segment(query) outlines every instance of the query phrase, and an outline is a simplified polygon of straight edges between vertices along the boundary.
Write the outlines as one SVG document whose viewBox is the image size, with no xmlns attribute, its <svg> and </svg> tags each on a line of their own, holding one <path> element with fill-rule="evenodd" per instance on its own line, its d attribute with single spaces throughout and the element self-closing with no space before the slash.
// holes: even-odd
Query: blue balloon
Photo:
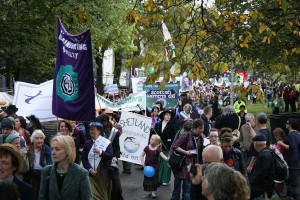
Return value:
<svg viewBox="0 0 300 200">
<path fill-rule="evenodd" d="M 153 177 L 155 173 L 155 169 L 151 166 L 145 166 L 144 169 L 144 175 L 149 178 Z"/>
</svg>

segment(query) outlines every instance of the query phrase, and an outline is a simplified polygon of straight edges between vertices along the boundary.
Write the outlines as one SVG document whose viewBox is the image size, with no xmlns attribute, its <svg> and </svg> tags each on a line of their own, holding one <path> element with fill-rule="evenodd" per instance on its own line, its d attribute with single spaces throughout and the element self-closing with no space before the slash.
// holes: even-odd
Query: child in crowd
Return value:
<svg viewBox="0 0 300 200">
<path fill-rule="evenodd" d="M 144 149 L 140 157 L 141 161 L 143 167 L 148 166 L 152 166 L 155 170 L 155 175 L 152 177 L 148 177 L 144 176 L 143 187 L 144 187 L 144 191 L 148 191 L 151 198 L 155 199 L 156 197 L 155 191 L 156 191 L 159 186 L 158 173 L 159 175 L 159 156 L 160 156 L 165 160 L 167 161 L 168 159 L 163 153 L 161 149 L 161 139 L 159 135 L 155 134 L 151 136 L 150 143 L 150 144 L 144 148 Z M 146 159 L 144 159 L 145 154 L 146 155 Z"/>
<path fill-rule="evenodd" d="M 284 131 L 280 128 L 276 128 L 276 130 L 275 128 L 273 132 L 275 139 L 276 137 L 276 142 L 281 141 L 282 141 L 282 143 L 285 138 L 286 137 Z M 277 144 L 276 145 L 276 149 L 278 149 L 278 151 L 282 154 L 283 154 L 284 148 L 281 146 Z"/>
</svg>

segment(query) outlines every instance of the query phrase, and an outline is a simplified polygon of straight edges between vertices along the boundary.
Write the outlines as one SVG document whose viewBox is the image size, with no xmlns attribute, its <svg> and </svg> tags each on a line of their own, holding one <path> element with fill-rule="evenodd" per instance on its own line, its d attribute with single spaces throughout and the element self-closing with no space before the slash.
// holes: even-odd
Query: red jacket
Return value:
<svg viewBox="0 0 300 200">
<path fill-rule="evenodd" d="M 290 91 L 287 89 L 285 89 L 283 94 L 284 100 L 289 100 L 290 98 Z"/>
</svg>

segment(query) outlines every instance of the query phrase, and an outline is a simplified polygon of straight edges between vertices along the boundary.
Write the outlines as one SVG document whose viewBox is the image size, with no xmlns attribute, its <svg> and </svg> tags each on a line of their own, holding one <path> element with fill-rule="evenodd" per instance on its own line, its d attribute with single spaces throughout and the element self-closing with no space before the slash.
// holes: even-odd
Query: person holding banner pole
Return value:
<svg viewBox="0 0 300 200">
<path fill-rule="evenodd" d="M 171 110 L 170 109 L 166 109 L 166 110 L 159 114 L 160 122 L 157 123 L 155 129 L 157 133 L 161 138 L 163 144 L 164 144 L 162 149 L 164 154 L 164 155 L 168 157 L 168 153 L 173 142 L 174 138 L 176 134 L 176 131 L 174 123 L 172 122 L 174 117 L 175 117 L 175 113 Z M 160 183 L 164 186 L 165 186 L 169 183 L 171 176 L 171 169 L 168 165 L 167 161 L 160 159 L 159 178 Z"/>
<path fill-rule="evenodd" d="M 112 185 L 110 176 L 109 175 L 109 168 L 111 161 L 113 157 L 113 151 L 111 142 L 107 139 L 101 136 L 101 134 L 103 131 L 103 125 L 99 122 L 90 122 L 90 133 L 92 140 L 89 140 L 84 144 L 82 156 L 82 161 L 84 168 L 88 170 L 90 175 L 89 179 L 91 184 L 93 199 L 96 200 L 111 200 L 111 189 Z"/>
<path fill-rule="evenodd" d="M 103 134 L 101 135 L 105 135 L 107 139 L 111 140 L 113 151 L 113 155 L 112 162 L 110 166 L 110 172 L 112 180 L 112 185 L 111 200 L 123 200 L 122 193 L 122 188 L 120 179 L 119 175 L 118 158 L 119 160 L 121 154 L 119 140 L 121 133 L 115 128 L 114 128 L 112 123 L 110 123 L 108 115 L 104 114 L 102 114 L 96 118 L 96 122 L 97 121 L 103 124 L 104 128 L 103 129 Z"/>
</svg>

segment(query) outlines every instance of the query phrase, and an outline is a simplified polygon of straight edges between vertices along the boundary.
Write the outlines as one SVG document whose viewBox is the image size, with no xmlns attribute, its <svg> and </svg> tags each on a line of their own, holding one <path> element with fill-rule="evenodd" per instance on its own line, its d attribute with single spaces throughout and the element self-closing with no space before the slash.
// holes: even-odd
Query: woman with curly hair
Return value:
<svg viewBox="0 0 300 200">
<path fill-rule="evenodd" d="M 246 178 L 246 171 L 243 163 L 244 163 L 242 155 L 240 150 L 234 147 L 233 144 L 234 144 L 232 132 L 231 128 L 223 128 L 219 130 L 221 131 L 220 132 L 219 136 L 220 140 L 220 145 L 222 149 L 223 152 L 224 162 L 225 163 L 230 167 L 234 168 L 235 170 L 240 171 Z"/>
<path fill-rule="evenodd" d="M 212 163 L 204 170 L 204 176 L 202 176 L 202 192 L 205 197 L 209 200 L 246 200 L 250 199 L 250 190 L 245 177 L 239 172 L 231 168 L 224 164 L 220 163 Z"/>
</svg>

